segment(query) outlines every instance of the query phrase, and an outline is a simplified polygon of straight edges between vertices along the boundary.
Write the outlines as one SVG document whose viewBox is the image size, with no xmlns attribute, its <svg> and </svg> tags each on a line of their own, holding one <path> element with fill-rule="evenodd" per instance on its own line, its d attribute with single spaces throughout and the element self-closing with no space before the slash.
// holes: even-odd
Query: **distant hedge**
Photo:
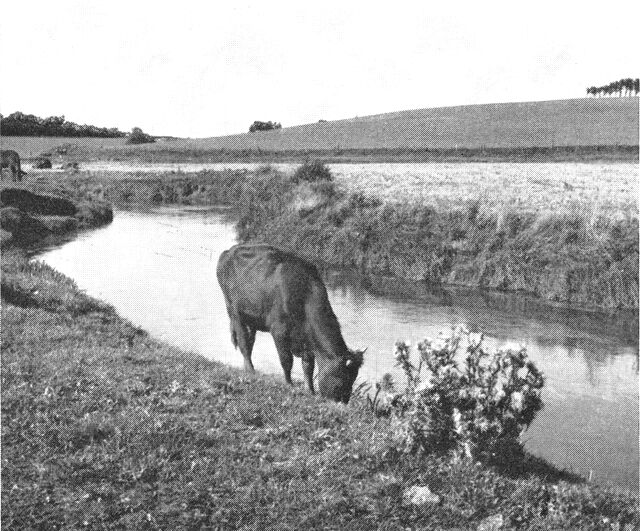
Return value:
<svg viewBox="0 0 640 531">
<path fill-rule="evenodd" d="M 16 112 L 6 117 L 0 116 L 0 131 L 3 136 L 25 136 L 66 137 L 91 137 L 112 138 L 123 137 L 127 134 L 115 128 L 110 128 L 98 127 L 91 125 L 80 125 L 73 122 L 66 121 L 64 116 L 51 116 L 47 118 L 41 118 L 37 116 L 25 114 L 21 112 Z"/>
</svg>

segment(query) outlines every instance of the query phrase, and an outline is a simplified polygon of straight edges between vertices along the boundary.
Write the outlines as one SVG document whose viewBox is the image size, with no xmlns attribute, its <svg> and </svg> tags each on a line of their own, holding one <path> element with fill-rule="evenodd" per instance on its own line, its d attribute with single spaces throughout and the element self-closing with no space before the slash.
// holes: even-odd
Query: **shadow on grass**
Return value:
<svg viewBox="0 0 640 531">
<path fill-rule="evenodd" d="M 502 456 L 498 456 L 488 463 L 491 466 L 498 472 L 506 476 L 514 479 L 519 478 L 527 478 L 531 476 L 536 476 L 543 480 L 555 483 L 562 481 L 574 484 L 586 484 L 586 479 L 580 475 L 571 471 L 558 468 L 543 459 L 525 452 L 522 456 L 518 457 L 505 458 Z"/>
</svg>

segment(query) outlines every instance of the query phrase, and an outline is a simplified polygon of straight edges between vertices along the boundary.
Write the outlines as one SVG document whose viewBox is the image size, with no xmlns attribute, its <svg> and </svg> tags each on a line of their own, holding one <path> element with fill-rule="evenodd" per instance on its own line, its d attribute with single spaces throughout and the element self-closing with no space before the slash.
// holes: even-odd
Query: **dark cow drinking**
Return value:
<svg viewBox="0 0 640 531">
<path fill-rule="evenodd" d="M 20 158 L 17 152 L 12 150 L 1 150 L 0 154 L 1 158 L 1 168 L 8 168 L 11 173 L 12 179 L 14 182 L 22 180 L 22 176 L 27 173 L 22 171 L 20 163 Z"/>
<path fill-rule="evenodd" d="M 349 401 L 353 385 L 363 361 L 364 350 L 350 350 L 345 344 L 338 321 L 331 307 L 325 286 L 315 266 L 292 254 L 272 246 L 260 244 L 243 244 L 234 246 L 220 255 L 217 268 L 217 277 L 223 293 L 230 321 L 232 342 L 242 353 L 246 370 L 254 371 L 251 356 L 257 331 L 269 332 L 273 337 L 287 383 L 291 383 L 291 373 L 294 357 L 301 357 L 306 385 L 310 392 L 314 393 L 313 375 L 316 363 L 318 367 L 318 387 L 322 396 L 345 403 Z"/>
</svg>

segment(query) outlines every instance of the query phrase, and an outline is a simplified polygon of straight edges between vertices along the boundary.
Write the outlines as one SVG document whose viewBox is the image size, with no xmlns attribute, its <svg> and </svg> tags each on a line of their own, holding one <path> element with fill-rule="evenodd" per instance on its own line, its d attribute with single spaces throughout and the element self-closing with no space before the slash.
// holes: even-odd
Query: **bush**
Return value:
<svg viewBox="0 0 640 531">
<path fill-rule="evenodd" d="M 154 137 L 145 133 L 138 127 L 134 127 L 129 135 L 126 140 L 125 144 L 133 144 L 154 143 L 155 139 Z"/>
<path fill-rule="evenodd" d="M 380 402 L 376 401 L 375 407 L 380 413 L 395 416 L 399 423 L 401 436 L 400 441 L 405 450 L 443 453 L 452 451 L 458 456 L 489 461 L 496 455 L 505 458 L 522 456 L 521 434 L 526 430 L 542 407 L 541 390 L 544 384 L 543 376 L 532 361 L 527 359 L 526 347 L 509 345 L 490 354 L 482 346 L 483 336 L 479 333 L 470 333 L 462 327 L 457 327 L 450 336 L 442 335 L 435 340 L 427 339 L 417 345 L 420 357 L 417 367 L 411 362 L 410 347 L 405 341 L 396 343 L 395 358 L 407 377 L 407 388 L 401 393 L 393 393 L 393 382 L 388 378 L 376 387 L 384 393 Z M 462 339 L 466 341 L 466 355 L 461 368 L 455 358 Z"/>
<path fill-rule="evenodd" d="M 258 121 L 254 121 L 252 125 L 250 126 L 249 131 L 250 133 L 258 131 L 265 131 L 281 129 L 282 125 L 278 122 L 274 122 L 270 121 L 266 122 Z"/>
<path fill-rule="evenodd" d="M 333 181 L 333 176 L 328 166 L 320 160 L 306 160 L 302 165 L 297 168 L 292 177 L 292 182 L 297 183 L 304 181 L 313 183 L 323 181 Z"/>
</svg>

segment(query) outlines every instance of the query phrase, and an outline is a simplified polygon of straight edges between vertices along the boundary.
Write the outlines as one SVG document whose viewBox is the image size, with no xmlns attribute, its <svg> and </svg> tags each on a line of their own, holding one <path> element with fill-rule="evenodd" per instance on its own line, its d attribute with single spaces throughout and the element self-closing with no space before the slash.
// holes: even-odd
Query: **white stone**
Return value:
<svg viewBox="0 0 640 531">
<path fill-rule="evenodd" d="M 503 528 L 504 524 L 504 519 L 502 514 L 498 514 L 485 518 L 479 525 L 476 531 L 497 531 Z"/>
<path fill-rule="evenodd" d="M 420 486 L 416 485 L 406 490 L 403 494 L 403 503 L 406 505 L 415 505 L 420 506 L 428 504 L 436 504 L 440 502 L 440 496 L 431 492 L 427 486 Z"/>
</svg>

